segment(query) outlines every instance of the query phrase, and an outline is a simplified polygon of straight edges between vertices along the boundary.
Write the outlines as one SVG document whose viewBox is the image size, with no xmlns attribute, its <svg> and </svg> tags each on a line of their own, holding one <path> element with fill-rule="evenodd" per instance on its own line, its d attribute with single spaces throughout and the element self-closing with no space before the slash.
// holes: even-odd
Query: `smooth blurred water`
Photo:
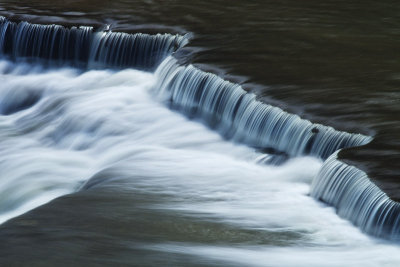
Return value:
<svg viewBox="0 0 400 267">
<path fill-rule="evenodd" d="M 18 2 L 6 0 L 0 3 L 0 14 L 18 20 L 22 19 L 32 22 L 71 25 L 87 25 L 102 27 L 107 23 L 114 31 L 160 33 L 193 33 L 191 44 L 182 54 L 182 58 L 205 70 L 209 70 L 229 80 L 243 84 L 245 89 L 255 92 L 261 99 L 312 121 L 332 126 L 336 129 L 376 136 L 369 145 L 359 149 L 342 152 L 339 156 L 367 172 L 374 181 L 395 199 L 400 199 L 399 166 L 400 145 L 399 104 L 399 56 L 397 52 L 400 40 L 398 36 L 400 26 L 399 17 L 400 6 L 394 0 L 353 2 L 332 0 L 316 1 L 273 1 L 269 0 L 233 1 L 199 1 L 195 3 L 178 0 L 160 1 L 156 0 L 74 1 L 23 0 Z"/>
<path fill-rule="evenodd" d="M 317 266 L 358 265 L 375 266 L 387 263 L 394 267 L 400 260 L 399 247 L 368 238 L 349 223 L 339 218 L 332 208 L 327 207 L 308 196 L 311 181 L 321 166 L 321 162 L 313 158 L 297 158 L 277 167 L 257 164 L 257 159 L 262 155 L 253 149 L 223 140 L 219 135 L 198 122 L 189 120 L 182 115 L 168 109 L 154 91 L 155 78 L 153 74 L 129 69 L 118 71 L 81 71 L 74 69 L 48 69 L 21 63 L 12 63 L 2 60 L 0 64 L 1 82 L 0 102 L 17 107 L 19 99 L 40 95 L 36 102 L 8 115 L 1 116 L 1 180 L 1 222 L 63 195 L 74 193 L 6 223 L 0 229 L 2 241 L 0 254 L 5 264 L 16 262 L 26 264 L 33 259 L 46 256 L 45 264 L 50 265 L 57 261 L 104 264 L 109 262 L 139 265 L 163 263 L 161 255 L 166 255 L 172 265 L 194 265 Z M 91 250 L 78 250 L 82 246 L 96 246 Z M 25 245 L 43 240 L 28 250 Z M 62 251 L 75 251 L 74 257 Z"/>
<path fill-rule="evenodd" d="M 35 65 L 13 63 L 2 60 L 0 64 L 0 148 L 0 215 L 1 227 L 0 262 L 4 265 L 20 264 L 31 265 L 115 265 L 228 266 L 398 266 L 400 262 L 398 245 L 367 237 L 348 222 L 339 218 L 332 209 L 308 197 L 311 182 L 322 163 L 312 158 L 296 158 L 279 167 L 257 164 L 261 154 L 250 148 L 229 142 L 199 123 L 168 109 L 152 92 L 155 81 L 153 74 L 130 69 L 119 71 L 84 71 L 75 69 L 48 69 Z M 191 45 L 176 57 L 241 84 L 268 102 L 312 120 L 341 129 L 375 135 L 375 141 L 364 149 L 346 151 L 346 157 L 370 173 L 380 186 L 396 197 L 398 191 L 399 119 L 398 47 L 399 7 L 395 1 L 368 1 L 353 3 L 342 1 L 232 1 L 203 1 L 199 2 L 175 1 L 4 1 L 0 4 L 0 14 L 17 20 L 22 19 L 32 22 L 102 26 L 109 23 L 115 31 L 157 33 L 193 33 Z"/>
</svg>

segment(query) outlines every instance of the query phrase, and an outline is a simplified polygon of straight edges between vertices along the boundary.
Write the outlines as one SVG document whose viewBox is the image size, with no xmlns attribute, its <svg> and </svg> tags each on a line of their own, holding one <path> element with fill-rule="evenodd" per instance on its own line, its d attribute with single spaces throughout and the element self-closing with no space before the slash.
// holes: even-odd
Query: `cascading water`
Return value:
<svg viewBox="0 0 400 267">
<path fill-rule="evenodd" d="M 400 204 L 392 200 L 374 184 L 370 180 L 364 172 L 352 166 L 347 165 L 337 159 L 338 151 L 326 160 L 322 168 L 317 176 L 313 181 L 311 188 L 311 196 L 337 208 L 337 211 L 340 216 L 349 220 L 369 234 L 394 240 L 400 240 Z"/>
<path fill-rule="evenodd" d="M 76 27 L 68 28 L 58 25 L 46 25 L 32 24 L 25 22 L 16 23 L 8 21 L 5 17 L 0 17 L 0 55 L 8 55 L 13 59 L 46 60 L 50 60 L 53 64 L 92 68 L 122 68 L 133 67 L 138 69 L 151 70 L 155 68 L 164 58 L 183 46 L 188 42 L 186 37 L 177 35 L 163 34 L 152 35 L 139 33 L 135 34 L 117 33 L 109 31 L 94 31 L 92 27 Z"/>
<path fill-rule="evenodd" d="M 213 74 L 203 72 L 190 65 L 186 67 L 177 65 L 175 58 L 170 57 L 163 62 L 156 71 L 159 83 L 155 87 L 158 94 L 174 108 L 182 111 L 190 117 L 199 117 L 208 125 L 219 130 L 223 136 L 260 148 L 270 148 L 287 153 L 291 156 L 310 155 L 325 159 L 337 150 L 343 148 L 363 145 L 371 141 L 371 137 L 337 131 L 332 128 L 301 119 L 299 116 L 287 113 L 278 108 L 257 101 L 255 95 L 247 93 L 238 85 L 224 80 Z"/>
<path fill-rule="evenodd" d="M 146 212 L 171 211 L 198 219 L 193 225 L 210 219 L 234 227 L 241 237 L 250 236 L 249 246 L 228 247 L 206 245 L 198 246 L 188 242 L 144 243 L 140 245 L 150 251 L 167 251 L 231 261 L 236 264 L 257 265 L 260 261 L 244 260 L 244 254 L 263 260 L 267 257 L 274 266 L 299 266 L 299 260 L 306 266 L 320 266 L 328 258 L 336 265 L 344 265 L 358 255 L 357 263 L 385 264 L 386 254 L 381 251 L 390 251 L 394 261 L 400 262 L 396 248 L 369 238 L 360 233 L 351 225 L 337 217 L 332 210 L 308 197 L 309 187 L 313 197 L 337 208 L 339 214 L 370 234 L 398 240 L 399 205 L 389 199 L 358 170 L 337 160 L 335 155 L 339 149 L 363 145 L 370 141 L 372 137 L 338 131 L 330 127 L 313 123 L 257 100 L 255 95 L 245 92 L 241 87 L 191 66 L 179 66 L 171 54 L 188 42 L 186 37 L 163 34 L 154 35 L 96 32 L 90 27 L 68 28 L 56 25 L 38 25 L 25 22 L 15 23 L 0 17 L 0 53 L 6 59 L 0 60 L 0 222 L 6 221 L 65 194 L 108 188 L 135 196 L 143 195 L 154 202 L 138 207 Z M 260 237 L 257 242 L 288 247 L 253 251 L 252 240 Z M 314 248 L 331 247 L 333 243 L 339 249 L 327 253 Z M 162 105 L 160 101 L 185 114 L 188 119 Z M 132 69 L 116 70 L 126 67 L 148 70 L 156 69 L 155 74 Z M 57 69 L 41 67 L 36 61 L 54 66 L 63 66 Z M 191 119 L 199 119 L 216 132 Z M 288 250 L 293 258 L 283 259 Z M 210 230 L 206 229 L 194 233 L 202 235 Z M 314 251 L 313 258 L 304 255 Z M 320 159 L 326 160 L 322 168 Z M 218 230 L 214 234 L 228 233 Z M 264 151 L 272 151 L 272 156 Z"/>
</svg>

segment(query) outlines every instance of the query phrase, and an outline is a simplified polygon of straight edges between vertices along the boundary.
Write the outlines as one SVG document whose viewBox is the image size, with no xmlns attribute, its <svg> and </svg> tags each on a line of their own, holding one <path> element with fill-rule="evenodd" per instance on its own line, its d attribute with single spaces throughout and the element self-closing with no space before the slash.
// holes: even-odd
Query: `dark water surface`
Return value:
<svg viewBox="0 0 400 267">
<path fill-rule="evenodd" d="M 65 25 L 94 25 L 100 27 L 109 23 L 113 31 L 192 34 L 192 41 L 178 56 L 204 70 L 213 72 L 226 79 L 242 84 L 245 89 L 254 92 L 263 100 L 302 117 L 341 130 L 372 135 L 375 139 L 366 146 L 342 151 L 340 155 L 344 160 L 366 171 L 375 182 L 394 199 L 400 199 L 400 55 L 400 4 L 396 1 L 298 1 L 294 0 L 276 1 L 182 1 L 178 0 L 148 1 L 58 1 L 30 0 L 14 1 L 3 0 L 0 4 L 0 14 L 14 20 L 25 20 L 35 23 L 53 23 Z M 102 264 L 132 264 L 132 252 L 136 255 L 137 265 L 226 265 L 223 259 L 210 260 L 201 256 L 194 257 L 173 249 L 167 252 L 156 247 L 143 249 L 145 244 L 168 242 L 173 248 L 176 243 L 223 245 L 274 246 L 311 245 L 308 234 L 297 231 L 258 231 L 219 222 L 205 216 L 204 220 L 194 219 L 188 214 L 165 214 L 163 209 L 154 211 L 146 217 L 142 201 L 161 203 L 166 195 L 142 195 L 140 190 L 134 194 L 112 193 L 112 187 L 96 193 L 90 191 L 64 197 L 4 224 L 0 229 L 0 256 L 8 263 L 13 263 L 15 254 L 21 254 L 21 263 L 28 264 L 33 257 L 37 263 L 50 264 L 62 260 L 67 264 L 81 263 Z"/>
</svg>

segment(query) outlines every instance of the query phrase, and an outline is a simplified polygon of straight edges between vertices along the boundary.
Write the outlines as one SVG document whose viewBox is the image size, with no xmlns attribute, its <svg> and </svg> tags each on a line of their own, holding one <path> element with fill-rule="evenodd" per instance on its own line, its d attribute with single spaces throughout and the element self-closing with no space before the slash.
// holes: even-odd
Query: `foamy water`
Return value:
<svg viewBox="0 0 400 267">
<path fill-rule="evenodd" d="M 51 201 L 56 197 L 82 190 L 95 190 L 102 187 L 112 187 L 117 191 L 164 197 L 142 207 L 149 213 L 155 210 L 188 215 L 197 220 L 210 220 L 242 229 L 255 230 L 277 236 L 278 241 L 271 240 L 269 245 L 240 243 L 212 245 L 198 244 L 194 242 L 164 242 L 142 245 L 150 251 L 161 251 L 189 255 L 238 265 L 271 266 L 395 266 L 400 265 L 400 250 L 397 245 L 370 238 L 336 215 L 333 209 L 309 197 L 310 184 L 321 166 L 321 161 L 311 157 L 294 158 L 281 166 L 272 166 L 257 164 L 257 160 L 263 155 L 252 148 L 225 140 L 218 134 L 197 121 L 192 121 L 174 111 L 169 110 L 155 92 L 156 77 L 152 74 L 130 69 L 119 71 L 96 70 L 83 72 L 75 69 L 44 69 L 40 67 L 21 63 L 12 63 L 2 60 L 0 66 L 0 128 L 0 223 Z"/>
</svg>

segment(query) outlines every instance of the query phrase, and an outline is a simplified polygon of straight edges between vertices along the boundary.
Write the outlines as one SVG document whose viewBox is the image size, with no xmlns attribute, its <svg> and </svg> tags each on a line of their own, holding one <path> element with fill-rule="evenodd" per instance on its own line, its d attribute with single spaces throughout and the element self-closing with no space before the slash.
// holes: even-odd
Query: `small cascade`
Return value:
<svg viewBox="0 0 400 267">
<path fill-rule="evenodd" d="M 325 159 L 339 149 L 349 147 L 358 146 L 368 143 L 372 138 L 367 136 L 338 131 L 330 127 L 312 123 L 296 115 L 287 113 L 276 107 L 258 101 L 255 95 L 246 92 L 240 85 L 228 82 L 213 74 L 204 72 L 191 65 L 187 66 L 181 66 L 177 64 L 177 60 L 172 57 L 168 57 L 161 64 L 155 72 L 159 82 L 155 87 L 156 93 L 163 99 L 168 102 L 171 107 L 180 111 L 193 118 L 199 118 L 212 128 L 217 129 L 224 137 L 262 149 L 272 149 L 286 153 L 291 156 L 310 155 Z"/>
<path fill-rule="evenodd" d="M 311 196 L 335 207 L 339 216 L 349 220 L 365 232 L 372 235 L 393 240 L 400 240 L 400 203 L 393 201 L 373 183 L 371 182 L 366 173 L 352 166 L 347 165 L 337 159 L 338 152 L 336 152 L 324 162 L 323 166 L 316 178 L 313 181 L 311 188 Z"/>
<path fill-rule="evenodd" d="M 132 34 L 105 31 L 95 32 L 92 27 L 74 27 L 68 28 L 58 25 L 47 25 L 33 24 L 26 22 L 15 23 L 10 21 L 3 17 L 0 17 L 0 55 L 4 55 L 10 57 L 15 60 L 20 59 L 37 60 L 49 62 L 58 65 L 71 65 L 77 67 L 100 68 L 123 68 L 132 67 L 145 70 L 152 70 L 166 57 L 170 55 L 183 46 L 187 44 L 188 40 L 185 36 L 166 34 L 158 34 L 154 35 L 138 33 Z"/>
<path fill-rule="evenodd" d="M 108 30 L 96 31 L 91 27 L 74 27 L 68 28 L 58 25 L 42 25 L 25 22 L 15 23 L 0 16 L 0 56 L 17 61 L 37 61 L 57 66 L 70 66 L 93 69 L 106 68 L 133 68 L 150 71 L 155 70 L 156 84 L 153 88 L 155 94 L 172 108 L 181 112 L 190 118 L 198 119 L 228 139 L 254 147 L 266 153 L 257 158 L 258 164 L 281 165 L 293 157 L 307 155 L 317 157 L 326 161 L 312 184 L 311 196 L 335 207 L 340 216 L 349 220 L 366 232 L 375 236 L 396 240 L 400 240 L 400 204 L 391 200 L 388 196 L 372 183 L 364 172 L 337 160 L 337 154 L 340 149 L 364 145 L 373 139 L 368 136 L 338 131 L 330 127 L 314 123 L 257 100 L 256 95 L 246 92 L 240 85 L 226 81 L 216 75 L 202 71 L 192 65 L 182 66 L 171 55 L 186 44 L 188 40 L 186 36 L 166 34 L 140 34 L 115 33 Z M 42 92 L 34 88 L 26 91 L 4 89 L 0 94 L 0 115 L 10 115 L 30 108 L 40 101 Z"/>
</svg>

